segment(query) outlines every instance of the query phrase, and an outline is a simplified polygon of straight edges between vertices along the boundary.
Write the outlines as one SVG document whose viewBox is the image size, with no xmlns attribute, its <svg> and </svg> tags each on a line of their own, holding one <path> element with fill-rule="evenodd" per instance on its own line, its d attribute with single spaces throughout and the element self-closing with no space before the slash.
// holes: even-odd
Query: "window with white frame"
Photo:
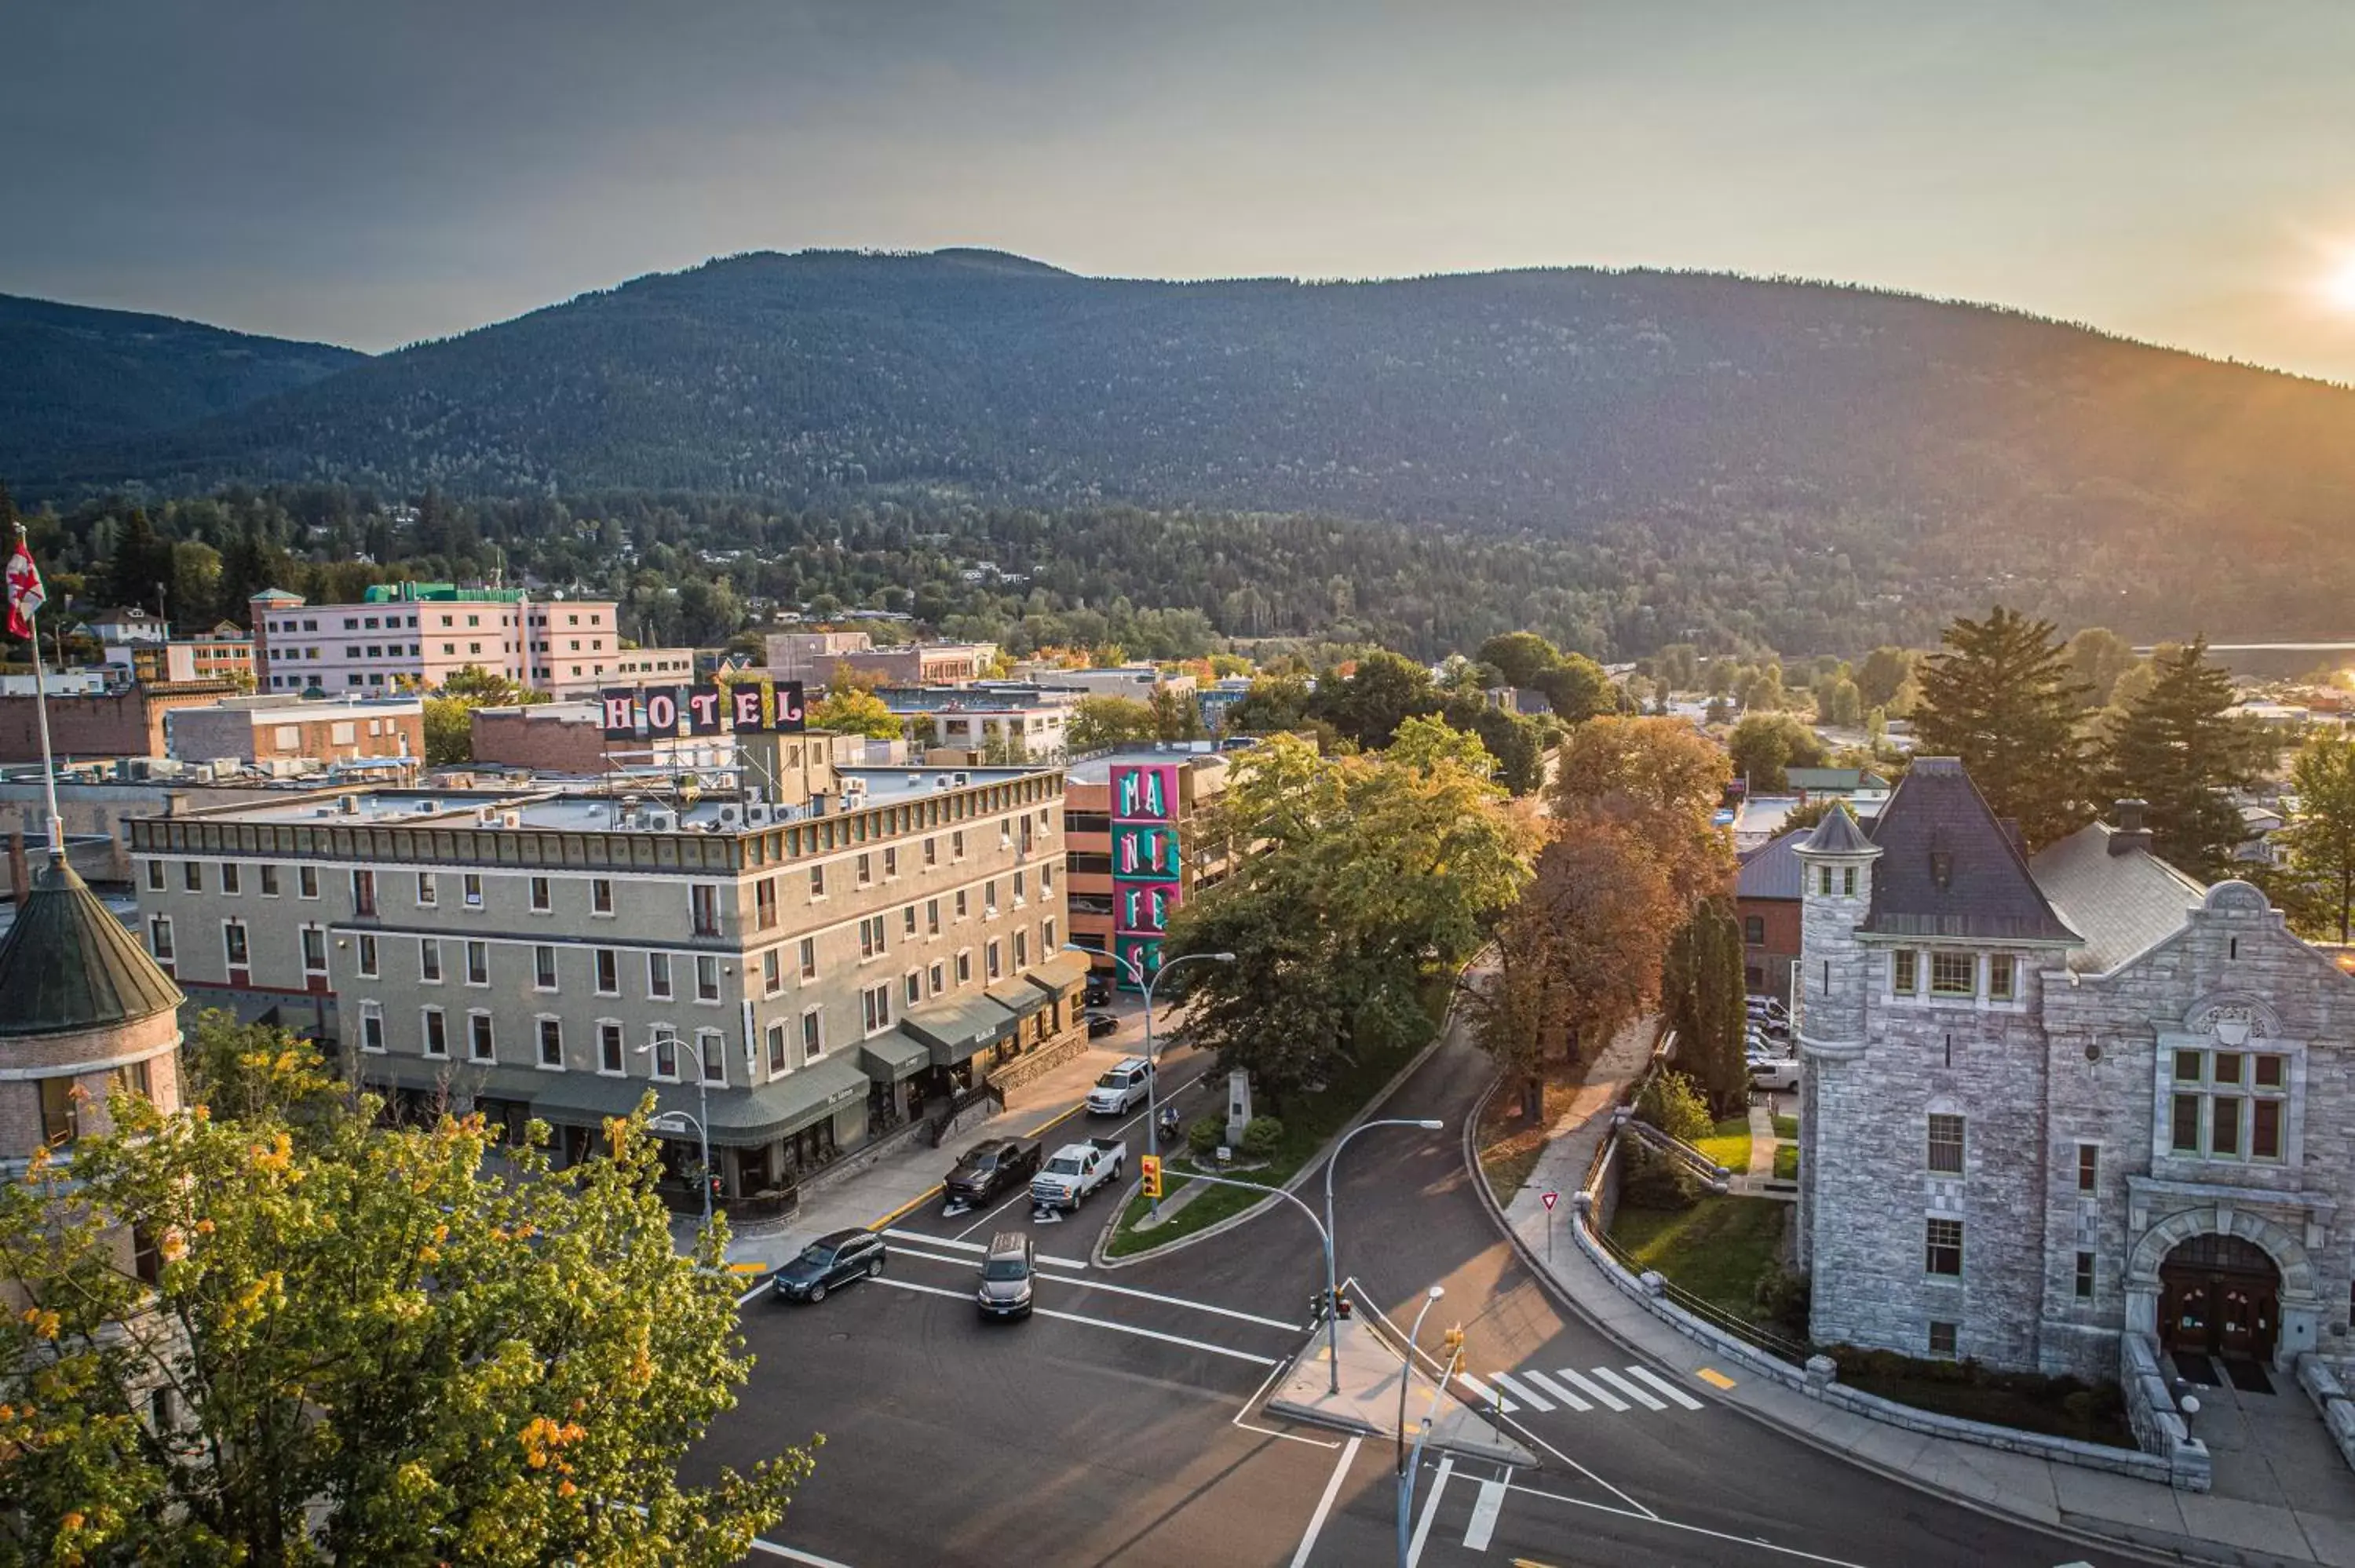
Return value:
<svg viewBox="0 0 2355 1568">
<path fill-rule="evenodd" d="M 593 878 L 591 882 L 591 914 L 598 916 L 611 916 L 614 914 L 613 884 L 610 878 Z"/>
<path fill-rule="evenodd" d="M 221 867 L 220 886 L 224 895 L 236 896 L 241 895 L 241 879 L 240 863 L 234 861 L 223 861 Z"/>
<path fill-rule="evenodd" d="M 667 1000 L 673 996 L 670 959 L 668 953 L 655 952 L 647 954 L 647 990 L 650 999 Z"/>
<path fill-rule="evenodd" d="M 304 899 L 316 899 L 320 896 L 317 868 L 310 864 L 302 864 L 297 867 L 297 887 L 298 896 Z"/>
<path fill-rule="evenodd" d="M 988 980 L 993 982 L 1002 978 L 1001 944 L 997 938 L 992 938 L 986 946 L 986 974 Z"/>
<path fill-rule="evenodd" d="M 1053 868 L 1051 864 L 1041 864 L 1039 868 L 1039 885 L 1041 896 L 1051 896 L 1053 890 Z"/>
<path fill-rule="evenodd" d="M 870 1036 L 890 1028 L 891 1024 L 892 986 L 888 982 L 863 990 L 861 993 L 862 1006 L 862 1022 L 865 1033 Z"/>
<path fill-rule="evenodd" d="M 916 906 L 911 903 L 904 907 L 902 911 L 903 938 L 913 938 L 918 935 L 918 913 Z"/>
<path fill-rule="evenodd" d="M 936 938 L 940 935 L 942 924 L 941 920 L 940 901 L 936 896 L 926 900 L 925 908 L 926 934 L 928 938 Z"/>
<path fill-rule="evenodd" d="M 175 955 L 172 918 L 166 916 L 158 915 L 150 917 L 149 927 L 151 955 L 161 964 L 169 965 L 174 962 Z"/>
<path fill-rule="evenodd" d="M 925 870 L 932 870 L 938 864 L 937 838 L 929 836 L 922 841 L 922 863 Z"/>
<path fill-rule="evenodd" d="M 434 907 L 438 902 L 437 873 L 430 871 L 419 871 L 415 876 L 415 903 L 420 907 Z"/>
<path fill-rule="evenodd" d="M 152 891 L 164 891 L 165 885 L 165 863 L 159 859 L 150 859 L 145 862 L 146 887 Z"/>
<path fill-rule="evenodd" d="M 539 1015 L 537 1020 L 538 1045 L 538 1065 L 543 1068 L 561 1068 L 564 1065 L 561 1020 L 554 1015 Z"/>
<path fill-rule="evenodd" d="M 801 1018 L 803 1057 L 805 1064 L 816 1060 L 824 1054 L 825 1046 L 822 1008 L 812 1008 L 804 1012 Z"/>
<path fill-rule="evenodd" d="M 596 993 L 602 995 L 618 995 L 620 991 L 619 977 L 619 954 L 615 949 L 601 948 L 593 950 L 593 981 Z"/>
<path fill-rule="evenodd" d="M 651 1038 L 655 1078 L 674 1082 L 678 1076 L 678 1040 L 673 1028 L 666 1024 L 655 1024 Z"/>
<path fill-rule="evenodd" d="M 813 864 L 809 870 L 809 897 L 814 901 L 826 897 L 825 867 L 821 864 Z"/>
<path fill-rule="evenodd" d="M 1963 1224 L 1959 1219 L 1930 1218 L 1925 1220 L 1924 1242 L 1925 1249 L 1924 1273 L 1934 1277 L 1961 1277 L 1963 1263 Z"/>
<path fill-rule="evenodd" d="M 469 939 L 465 944 L 466 983 L 471 986 L 487 986 L 489 982 L 488 942 Z"/>
<path fill-rule="evenodd" d="M 485 906 L 484 882 L 481 874 L 464 872 L 462 875 L 462 889 L 464 902 L 466 907 L 479 909 Z"/>
<path fill-rule="evenodd" d="M 763 953 L 762 962 L 763 996 L 773 996 L 783 989 L 781 949 L 772 947 Z"/>
<path fill-rule="evenodd" d="M 1053 952 L 1056 947 L 1057 922 L 1054 918 L 1049 917 L 1041 922 L 1041 948 L 1042 954 Z"/>
<path fill-rule="evenodd" d="M 807 980 L 815 979 L 817 972 L 816 945 L 815 938 L 803 938 L 798 944 L 798 963 L 801 980 Z"/>
<path fill-rule="evenodd" d="M 610 1075 L 620 1075 L 625 1073 L 623 1023 L 614 1020 L 600 1020 L 598 1023 L 599 1044 L 599 1072 Z"/>
<path fill-rule="evenodd" d="M 2275 1163 L 2286 1158 L 2288 1076 L 2287 1056 L 2280 1054 L 2184 1047 L 2172 1052 L 2169 1096 L 2169 1150 L 2179 1157 L 2240 1162 Z"/>
<path fill-rule="evenodd" d="M 327 969 L 326 934 L 323 927 L 314 925 L 302 927 L 299 936 L 300 948 L 306 980 L 325 977 Z"/>
<path fill-rule="evenodd" d="M 182 863 L 184 890 L 190 892 L 202 892 L 204 885 L 201 863 L 192 860 Z"/>
<path fill-rule="evenodd" d="M 446 1058 L 449 1054 L 445 1018 L 442 1008 L 438 1007 L 421 1008 L 421 1038 L 423 1055 L 437 1058 Z"/>
<path fill-rule="evenodd" d="M 1991 955 L 1987 961 L 1987 994 L 1990 1001 L 2008 1001 L 2015 1000 L 2017 982 L 2017 961 L 2012 955 Z"/>
<path fill-rule="evenodd" d="M 768 1070 L 773 1075 L 785 1074 L 789 1069 L 789 1032 L 785 1022 L 781 1020 L 770 1022 L 765 1032 Z"/>
<path fill-rule="evenodd" d="M 363 1051 L 380 1054 L 386 1050 L 383 1018 L 380 1004 L 373 1001 L 362 1002 L 360 1010 L 360 1044 Z"/>
<path fill-rule="evenodd" d="M 279 867 L 273 863 L 264 863 L 259 866 L 260 890 L 264 897 L 278 897 L 281 893 Z"/>
<path fill-rule="evenodd" d="M 552 881 L 545 875 L 535 875 L 529 878 L 529 907 L 533 913 L 552 913 Z"/>
<path fill-rule="evenodd" d="M 442 970 L 441 943 L 438 938 L 421 938 L 418 941 L 419 969 L 421 981 L 424 983 L 440 984 L 442 980 Z"/>
<path fill-rule="evenodd" d="M 961 888 L 955 891 L 954 912 L 955 919 L 962 921 L 969 916 L 968 889 Z"/>
<path fill-rule="evenodd" d="M 862 917 L 858 924 L 861 962 L 870 960 L 882 955 L 886 948 L 886 933 L 884 917 L 879 916 Z"/>
<path fill-rule="evenodd" d="M 957 983 L 963 985 L 970 982 L 972 977 L 971 956 L 971 949 L 962 949 L 955 956 L 955 969 Z"/>
<path fill-rule="evenodd" d="M 488 1012 L 474 1011 L 469 1013 L 469 1030 L 470 1059 L 476 1062 L 495 1062 L 496 1056 L 495 1026 L 492 1015 Z"/>
<path fill-rule="evenodd" d="M 1018 971 L 1028 967 L 1028 931 L 1018 929 L 1012 935 L 1012 953 L 1014 969 Z"/>
<path fill-rule="evenodd" d="M 903 1006 L 913 1007 L 922 1001 L 922 978 L 920 970 L 911 970 L 903 977 Z"/>
<path fill-rule="evenodd" d="M 697 996 L 698 1001 L 715 1002 L 720 1000 L 719 959 L 714 955 L 698 955 L 695 960 Z"/>
<path fill-rule="evenodd" d="M 945 989 L 945 966 L 940 961 L 936 960 L 931 964 L 928 971 L 931 995 L 937 996 Z"/>
<path fill-rule="evenodd" d="M 250 967 L 250 948 L 247 928 L 242 921 L 229 920 L 222 923 L 224 954 L 227 964 L 234 969 Z"/>
<path fill-rule="evenodd" d="M 856 877 L 857 885 L 861 887 L 868 886 L 873 882 L 872 861 L 871 854 L 862 853 L 855 857 Z"/>
<path fill-rule="evenodd" d="M 702 1081 L 708 1085 L 724 1085 L 727 1081 L 724 1033 L 715 1029 L 704 1029 L 698 1032 L 697 1040 L 698 1055 Z"/>
<path fill-rule="evenodd" d="M 378 977 L 378 939 L 374 935 L 363 933 L 355 937 L 355 962 L 357 974 L 362 978 L 374 979 Z"/>
<path fill-rule="evenodd" d="M 1898 948 L 1891 953 L 1892 975 L 1891 990 L 1896 995 L 1910 996 L 1916 994 L 1919 989 L 1919 952 L 1911 948 Z"/>
</svg>

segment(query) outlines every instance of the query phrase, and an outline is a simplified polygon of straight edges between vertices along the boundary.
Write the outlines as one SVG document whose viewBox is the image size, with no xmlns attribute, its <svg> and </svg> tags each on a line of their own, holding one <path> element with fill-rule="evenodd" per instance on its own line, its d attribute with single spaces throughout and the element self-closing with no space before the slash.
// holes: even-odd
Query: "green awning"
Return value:
<svg viewBox="0 0 2355 1568">
<path fill-rule="evenodd" d="M 1050 996 L 1058 998 L 1069 995 L 1083 987 L 1092 972 L 1092 955 L 1083 950 L 1066 948 L 1057 952 L 1024 974 L 1025 980 L 1048 991 Z"/>
<path fill-rule="evenodd" d="M 931 1047 L 897 1028 L 864 1041 L 859 1048 L 860 1064 L 869 1078 L 879 1083 L 896 1083 L 923 1070 L 931 1062 Z"/>
<path fill-rule="evenodd" d="M 934 1065 L 954 1065 L 1013 1035 L 1018 1021 L 1011 1012 L 985 996 L 964 996 L 939 1001 L 911 1012 L 902 1019 L 900 1029 L 928 1044 Z"/>
<path fill-rule="evenodd" d="M 1018 1018 L 1025 1018 L 1045 1011 L 1051 1003 L 1053 997 L 1025 979 L 1018 977 L 997 982 L 986 988 L 984 994 L 991 1001 L 1005 1008 Z"/>
<path fill-rule="evenodd" d="M 644 1078 L 575 1072 L 538 1074 L 511 1068 L 522 1081 L 505 1090 L 495 1085 L 477 1091 L 500 1097 L 528 1098 L 531 1114 L 561 1125 L 600 1127 L 606 1118 L 631 1114 L 650 1087 L 655 1094 L 657 1112 L 700 1117 L 708 1110 L 709 1138 L 716 1146 L 755 1147 L 813 1124 L 855 1100 L 864 1101 L 870 1080 L 858 1060 L 847 1053 L 828 1057 L 753 1088 L 712 1086 L 705 1092 L 692 1083 L 658 1083 Z"/>
</svg>

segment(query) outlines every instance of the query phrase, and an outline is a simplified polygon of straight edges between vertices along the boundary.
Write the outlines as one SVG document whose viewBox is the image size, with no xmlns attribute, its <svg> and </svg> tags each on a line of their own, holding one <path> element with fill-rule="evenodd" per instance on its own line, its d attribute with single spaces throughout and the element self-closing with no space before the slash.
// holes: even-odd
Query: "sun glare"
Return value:
<svg viewBox="0 0 2355 1568">
<path fill-rule="evenodd" d="M 2355 251 L 2344 255 L 2324 283 L 2324 295 L 2333 307 L 2342 312 L 2355 313 Z"/>
</svg>

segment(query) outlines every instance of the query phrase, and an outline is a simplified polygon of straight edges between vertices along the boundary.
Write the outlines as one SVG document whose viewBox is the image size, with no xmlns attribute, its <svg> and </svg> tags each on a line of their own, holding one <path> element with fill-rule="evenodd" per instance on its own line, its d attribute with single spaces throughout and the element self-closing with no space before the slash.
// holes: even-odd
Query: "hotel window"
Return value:
<svg viewBox="0 0 2355 1568">
<path fill-rule="evenodd" d="M 2279 1054 L 2183 1048 L 2173 1053 L 2173 1088 L 2170 1109 L 2170 1150 L 2177 1155 L 2217 1160 L 2277 1162 L 2286 1158 L 2285 1109 L 2287 1094 L 2286 1058 Z"/>
<path fill-rule="evenodd" d="M 436 874 L 428 870 L 416 873 L 415 885 L 415 900 L 418 907 L 434 907 L 439 900 Z"/>
<path fill-rule="evenodd" d="M 223 925 L 223 936 L 226 962 L 232 968 L 244 968 L 250 966 L 250 951 L 247 928 L 241 921 L 225 921 Z M 304 934 L 307 938 L 312 933 L 306 929 Z"/>
<path fill-rule="evenodd" d="M 224 861 L 221 866 L 221 891 L 226 895 L 235 896 L 240 895 L 240 869 L 238 863 L 232 861 Z"/>
<path fill-rule="evenodd" d="M 552 991 L 558 989 L 557 950 L 552 945 L 536 945 L 534 948 L 535 967 L 535 989 L 545 991 Z"/>
<path fill-rule="evenodd" d="M 922 1001 L 922 977 L 921 971 L 911 970 L 904 976 L 903 991 L 903 1005 L 912 1008 Z"/>
<path fill-rule="evenodd" d="M 763 953 L 762 962 L 763 995 L 773 996 L 783 988 L 781 949 L 772 947 Z"/>
<path fill-rule="evenodd" d="M 924 868 L 928 870 L 937 866 L 937 841 L 935 837 L 926 837 L 922 843 L 922 862 Z"/>
<path fill-rule="evenodd" d="M 800 978 L 805 980 L 814 980 L 817 973 L 816 945 L 815 938 L 805 938 L 798 943 L 798 960 Z"/>
<path fill-rule="evenodd" d="M 378 974 L 378 939 L 373 935 L 360 934 L 356 938 L 356 968 L 358 977 L 375 979 Z"/>
<path fill-rule="evenodd" d="M 805 1064 L 817 1059 L 823 1054 L 825 1047 L 821 1009 L 813 1008 L 802 1013 L 801 1027 Z"/>
<path fill-rule="evenodd" d="M 2077 1145 L 2076 1177 L 2077 1190 L 2082 1192 L 2095 1192 L 2098 1187 L 2099 1149 L 2095 1144 L 2081 1144 Z"/>
<path fill-rule="evenodd" d="M 488 969 L 488 943 L 471 940 L 465 943 L 466 983 L 472 986 L 485 986 L 489 983 Z"/>
<path fill-rule="evenodd" d="M 928 937 L 938 937 L 941 930 L 940 900 L 936 897 L 926 900 L 925 907 L 926 933 Z"/>
<path fill-rule="evenodd" d="M 912 938 L 918 934 L 918 916 L 916 906 L 912 904 L 904 907 L 902 914 L 903 936 Z"/>
<path fill-rule="evenodd" d="M 560 1019 L 549 1016 L 542 1016 L 538 1019 L 538 1065 L 544 1068 L 560 1068 L 564 1065 Z"/>
<path fill-rule="evenodd" d="M 1934 1277 L 1959 1278 L 1962 1271 L 1963 1225 L 1961 1220 L 1934 1219 L 1925 1220 L 1925 1273 Z"/>
<path fill-rule="evenodd" d="M 482 908 L 485 902 L 483 879 L 480 874 L 466 873 L 462 874 L 462 886 L 464 901 L 466 906 L 472 908 Z"/>
<path fill-rule="evenodd" d="M 428 1057 L 445 1058 L 448 1054 L 445 1020 L 443 1011 L 436 1006 L 421 1009 L 422 1051 Z"/>
<path fill-rule="evenodd" d="M 1928 1326 L 1927 1340 L 1928 1353 L 1934 1357 L 1951 1359 L 1958 1353 L 1958 1325 L 1953 1322 L 1932 1321 Z"/>
<path fill-rule="evenodd" d="M 1933 1114 L 1927 1118 L 1927 1168 L 1931 1172 L 1960 1175 L 1964 1169 L 1965 1118 L 1956 1115 Z"/>
<path fill-rule="evenodd" d="M 145 862 L 145 878 L 147 889 L 154 891 L 163 891 L 165 886 L 165 877 L 164 863 L 157 859 L 151 859 Z"/>
<path fill-rule="evenodd" d="M 666 1000 L 672 997 L 673 993 L 669 954 L 657 952 L 647 955 L 647 986 L 649 998 Z"/>
<path fill-rule="evenodd" d="M 594 949 L 593 969 L 595 991 L 602 995 L 617 995 L 620 990 L 618 975 L 618 953 L 610 948 Z"/>
<path fill-rule="evenodd" d="M 2081 1251 L 2075 1254 L 2074 1295 L 2078 1300 L 2092 1300 L 2094 1295 L 2095 1255 L 2093 1252 Z"/>
<path fill-rule="evenodd" d="M 591 880 L 591 911 L 593 915 L 609 916 L 613 915 L 613 885 L 610 879 L 596 878 Z"/>
<path fill-rule="evenodd" d="M 993 938 L 986 945 L 986 971 L 987 980 L 993 982 L 1002 978 L 1001 944 L 998 939 Z"/>
<path fill-rule="evenodd" d="M 273 863 L 263 863 L 259 868 L 260 890 L 262 896 L 274 897 L 280 895 L 281 890 L 278 866 Z"/>
<path fill-rule="evenodd" d="M 719 969 L 718 957 L 709 955 L 698 955 L 695 959 L 697 997 L 699 1001 L 715 1002 L 720 999 Z"/>
<path fill-rule="evenodd" d="M 881 955 L 886 949 L 886 934 L 883 916 L 875 916 L 859 919 L 858 926 L 861 962 L 868 961 Z"/>
<path fill-rule="evenodd" d="M 885 848 L 883 852 L 883 874 L 887 880 L 896 878 L 899 874 L 897 850 L 894 846 Z"/>
<path fill-rule="evenodd" d="M 470 1044 L 470 1059 L 478 1062 L 493 1062 L 496 1058 L 494 1019 L 488 1012 L 474 1012 L 469 1013 Z"/>
<path fill-rule="evenodd" d="M 172 921 L 170 916 L 152 916 L 149 923 L 151 953 L 160 964 L 170 966 L 175 957 Z"/>
<path fill-rule="evenodd" d="M 964 830 L 955 830 L 951 836 L 951 853 L 954 860 L 963 861 L 965 853 Z"/>
<path fill-rule="evenodd" d="M 678 1077 L 677 1039 L 670 1025 L 656 1024 L 654 1028 L 652 1038 L 652 1052 L 654 1058 L 654 1075 L 657 1079 L 675 1080 Z"/>
<path fill-rule="evenodd" d="M 789 1071 L 789 1034 L 786 1024 L 781 1020 L 769 1024 L 765 1033 L 768 1069 L 772 1075 L 782 1075 Z"/>
<path fill-rule="evenodd" d="M 183 862 L 183 877 L 184 890 L 191 892 L 201 892 L 204 886 L 201 863 L 195 861 Z"/>
<path fill-rule="evenodd" d="M 937 996 L 945 989 L 945 969 L 943 963 L 935 961 L 929 968 L 929 980 L 931 994 Z"/>
<path fill-rule="evenodd" d="M 809 871 L 809 895 L 812 900 L 823 899 L 826 895 L 825 882 L 825 867 L 821 864 L 813 864 Z"/>
<path fill-rule="evenodd" d="M 1892 952 L 1892 991 L 1899 995 L 1914 995 L 1919 990 L 1919 955 L 1914 949 L 1902 948 Z"/>
<path fill-rule="evenodd" d="M 697 1048 L 702 1082 L 711 1085 L 723 1085 L 727 1082 L 724 1033 L 719 1030 L 706 1029 L 697 1032 Z"/>
<path fill-rule="evenodd" d="M 599 1024 L 599 1072 L 611 1075 L 620 1075 L 625 1072 L 623 1026 L 618 1021 L 600 1020 Z"/>
<path fill-rule="evenodd" d="M 44 1078 L 38 1081 L 44 1141 L 52 1148 L 69 1147 L 79 1136 L 80 1102 L 75 1097 L 76 1082 L 71 1076 Z"/>
<path fill-rule="evenodd" d="M 972 976 L 970 949 L 962 950 L 956 955 L 955 961 L 957 984 L 963 985 L 970 982 Z"/>
<path fill-rule="evenodd" d="M 872 875 L 871 854 L 860 853 L 856 858 L 856 874 L 858 886 L 868 886 L 873 879 Z"/>
<path fill-rule="evenodd" d="M 351 874 L 351 885 L 356 914 L 364 917 L 377 915 L 375 873 L 368 869 L 354 869 Z"/>
<path fill-rule="evenodd" d="M 550 912 L 552 908 L 552 892 L 549 879 L 545 876 L 531 876 L 529 889 L 530 907 L 533 912 Z"/>
<path fill-rule="evenodd" d="M 778 909 L 774 877 L 762 877 L 754 884 L 755 900 L 756 928 L 762 930 L 773 929 L 778 923 Z"/>
<path fill-rule="evenodd" d="M 320 896 L 316 867 L 304 864 L 298 866 L 298 896 L 306 899 L 316 899 Z"/>
<path fill-rule="evenodd" d="M 891 986 L 886 983 L 861 991 L 862 1019 L 865 1033 L 870 1036 L 891 1027 Z"/>
<path fill-rule="evenodd" d="M 1936 950 L 1931 956 L 1931 995 L 1942 997 L 1971 997 L 1977 994 L 1977 955 Z"/>
<path fill-rule="evenodd" d="M 1988 995 L 1990 1000 L 2007 1001 L 2014 1000 L 2016 981 L 2016 960 L 2011 955 L 1991 955 L 1988 960 Z"/>
<path fill-rule="evenodd" d="M 367 1001 L 362 1004 L 360 1014 L 360 1045 L 365 1052 L 381 1053 L 386 1049 L 380 1007 L 376 1001 Z"/>
</svg>

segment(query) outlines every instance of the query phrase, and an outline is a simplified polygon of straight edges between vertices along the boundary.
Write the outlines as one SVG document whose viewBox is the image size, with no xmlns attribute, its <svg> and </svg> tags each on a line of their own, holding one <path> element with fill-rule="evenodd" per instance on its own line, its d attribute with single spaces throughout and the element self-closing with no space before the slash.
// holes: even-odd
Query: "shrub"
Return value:
<svg viewBox="0 0 2355 1568">
<path fill-rule="evenodd" d="M 1620 1202 L 1637 1208 L 1673 1212 L 1692 1208 L 1700 1197 L 1700 1182 L 1682 1162 L 1651 1149 L 1638 1139 L 1626 1137 L 1620 1141 L 1621 1174 Z"/>
<path fill-rule="evenodd" d="M 1780 1268 L 1760 1278 L 1753 1291 L 1753 1308 L 1757 1320 L 1803 1342 L 1808 1337 L 1811 1303 L 1811 1281 L 1806 1274 Z"/>
<path fill-rule="evenodd" d="M 1273 1117 L 1259 1117 L 1252 1119 L 1244 1128 L 1240 1143 L 1241 1151 L 1247 1157 L 1263 1160 L 1273 1157 L 1281 1143 L 1284 1130 L 1281 1120 Z"/>
<path fill-rule="evenodd" d="M 1654 1127 L 1688 1145 L 1710 1135 L 1714 1127 L 1707 1101 L 1695 1080 L 1686 1075 L 1671 1071 L 1655 1073 L 1639 1094 L 1634 1114 Z"/>
<path fill-rule="evenodd" d="M 1194 1120 L 1187 1128 L 1187 1144 L 1192 1154 L 1199 1159 L 1209 1159 L 1224 1141 L 1225 1123 L 1223 1116 L 1206 1116 Z"/>
</svg>

